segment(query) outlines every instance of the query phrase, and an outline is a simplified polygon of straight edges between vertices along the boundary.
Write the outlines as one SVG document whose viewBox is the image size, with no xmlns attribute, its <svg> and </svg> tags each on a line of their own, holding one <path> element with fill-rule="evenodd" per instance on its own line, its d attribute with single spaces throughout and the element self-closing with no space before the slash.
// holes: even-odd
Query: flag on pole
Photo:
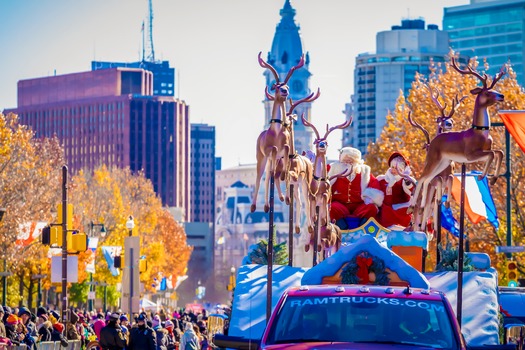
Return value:
<svg viewBox="0 0 525 350">
<path fill-rule="evenodd" d="M 497 229 L 499 225 L 496 208 L 490 191 L 486 177 L 480 180 L 477 179 L 481 172 L 477 171 L 472 171 L 466 174 L 465 191 L 465 212 L 471 222 L 477 224 L 483 220 L 487 220 Z M 442 226 L 448 230 L 456 236 L 459 235 L 458 225 L 457 221 L 453 218 L 451 208 L 442 208 Z M 461 195 L 461 174 L 455 174 L 452 187 L 452 195 L 456 202 L 460 203 Z"/>
<path fill-rule="evenodd" d="M 521 148 L 524 153 L 525 151 L 525 111 L 521 110 L 511 110 L 513 111 L 501 110 L 503 111 L 498 111 L 498 113 L 502 119 L 507 129 Z"/>
<path fill-rule="evenodd" d="M 108 267 L 110 271 L 113 276 L 117 276 L 120 274 L 120 270 L 114 266 L 114 260 L 115 256 L 120 255 L 122 248 L 121 246 L 102 246 L 101 249 L 104 256 L 108 264 Z"/>
</svg>

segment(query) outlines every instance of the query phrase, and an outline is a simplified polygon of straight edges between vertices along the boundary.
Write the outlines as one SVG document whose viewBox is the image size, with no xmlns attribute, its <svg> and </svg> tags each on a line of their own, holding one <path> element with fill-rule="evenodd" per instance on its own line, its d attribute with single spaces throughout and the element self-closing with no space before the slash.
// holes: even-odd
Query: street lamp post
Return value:
<svg viewBox="0 0 525 350">
<path fill-rule="evenodd" d="M 130 281 L 129 290 L 129 296 L 128 300 L 129 306 L 129 312 L 131 318 L 133 314 L 132 310 L 133 302 L 133 297 L 134 293 L 133 288 L 134 283 L 133 278 L 133 268 L 134 250 L 132 247 L 129 251 L 130 256 L 125 259 L 128 261 L 129 281 Z M 126 223 L 126 227 L 129 231 L 129 237 L 132 237 L 133 233 L 133 229 L 135 226 L 133 216 L 130 215 L 128 220 Z"/>
</svg>

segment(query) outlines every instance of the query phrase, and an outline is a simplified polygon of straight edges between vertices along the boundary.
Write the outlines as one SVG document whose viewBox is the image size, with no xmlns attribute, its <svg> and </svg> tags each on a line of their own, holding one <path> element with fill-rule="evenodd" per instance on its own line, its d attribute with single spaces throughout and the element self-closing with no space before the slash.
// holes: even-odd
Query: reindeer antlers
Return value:
<svg viewBox="0 0 525 350">
<path fill-rule="evenodd" d="M 261 67 L 269 69 L 272 73 L 276 81 L 276 85 L 280 83 L 279 75 L 274 67 L 272 66 L 268 63 L 263 60 L 261 56 L 262 54 L 262 50 L 258 55 L 258 60 Z M 297 65 L 292 67 L 289 71 L 284 81 L 283 80 L 283 84 L 286 84 L 292 75 L 295 70 L 300 68 L 304 65 L 305 61 L 304 58 L 304 54 L 302 54 L 300 59 Z"/>
<path fill-rule="evenodd" d="M 490 86 L 488 88 L 487 85 L 488 76 L 484 73 L 482 77 L 477 71 L 474 71 L 467 63 L 467 70 L 461 69 L 460 69 L 457 64 L 454 56 L 452 56 L 451 59 L 451 63 L 455 70 L 464 75 L 469 74 L 476 76 L 483 84 L 483 88 L 484 90 L 488 90 L 492 89 L 495 85 L 501 78 L 502 76 L 506 74 L 505 67 L 505 65 L 503 65 L 499 72 L 495 75 Z"/>
<path fill-rule="evenodd" d="M 325 140 L 332 131 L 338 129 L 343 129 L 347 127 L 352 123 L 354 117 L 350 117 L 350 119 L 344 122 L 343 123 L 330 128 L 328 124 L 327 124 L 326 128 L 327 130 L 323 138 L 320 138 L 319 132 L 318 131 L 315 127 L 314 125 L 307 121 L 304 117 L 304 112 L 302 116 L 301 116 L 303 124 L 308 127 L 312 128 L 316 136 L 316 140 Z"/>
<path fill-rule="evenodd" d="M 445 112 L 447 105 L 446 101 L 444 105 L 442 105 L 439 100 L 440 92 L 438 88 L 431 87 L 429 83 L 424 84 L 429 91 L 431 95 L 432 100 L 440 111 L 441 117 L 437 119 L 444 121 L 449 119 L 453 116 L 460 104 L 467 96 L 463 96 L 460 100 L 457 94 L 452 101 L 452 107 L 448 115 Z M 411 118 L 409 114 L 409 122 Z M 415 126 L 412 122 L 410 123 Z"/>
<path fill-rule="evenodd" d="M 352 121 L 353 121 L 353 117 L 350 117 L 350 119 L 344 122 L 343 123 L 330 128 L 329 129 L 328 123 L 326 127 L 327 130 L 325 134 L 324 139 L 326 139 L 330 133 L 334 130 L 339 129 L 344 129 L 350 125 L 351 125 Z"/>
<path fill-rule="evenodd" d="M 318 87 L 317 93 L 314 94 L 313 92 L 309 95 L 306 97 L 295 102 L 295 104 L 290 98 L 290 107 L 287 113 L 288 115 L 292 114 L 293 110 L 300 104 L 304 102 L 312 102 L 317 99 L 320 95 L 320 90 Z"/>
</svg>

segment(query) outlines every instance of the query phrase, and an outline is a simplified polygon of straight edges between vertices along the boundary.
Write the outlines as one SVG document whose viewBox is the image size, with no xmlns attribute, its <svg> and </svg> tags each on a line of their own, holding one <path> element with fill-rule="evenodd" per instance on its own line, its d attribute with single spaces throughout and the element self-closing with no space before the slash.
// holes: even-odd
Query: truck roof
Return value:
<svg viewBox="0 0 525 350">
<path fill-rule="evenodd" d="M 312 296 L 353 296 L 366 294 L 370 296 L 379 297 L 379 296 L 392 297 L 409 297 L 413 299 L 436 300 L 442 300 L 444 295 L 441 291 L 409 287 L 364 285 L 305 285 L 303 286 L 293 287 L 287 290 L 286 295 L 291 296 L 305 297 Z"/>
</svg>

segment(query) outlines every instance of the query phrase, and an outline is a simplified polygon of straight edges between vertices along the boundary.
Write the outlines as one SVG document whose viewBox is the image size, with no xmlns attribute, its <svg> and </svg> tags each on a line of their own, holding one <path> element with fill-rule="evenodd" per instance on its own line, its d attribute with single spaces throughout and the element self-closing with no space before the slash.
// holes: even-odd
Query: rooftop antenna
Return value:
<svg viewBox="0 0 525 350">
<path fill-rule="evenodd" d="M 148 10 L 147 31 L 147 35 L 148 39 L 147 44 L 148 44 L 147 51 L 147 57 L 145 52 L 144 37 L 144 29 L 143 32 L 143 61 L 154 62 L 155 62 L 155 57 L 153 41 L 153 11 L 152 0 L 148 0 Z M 144 22 L 143 24 L 143 30 L 144 28 Z"/>
</svg>

